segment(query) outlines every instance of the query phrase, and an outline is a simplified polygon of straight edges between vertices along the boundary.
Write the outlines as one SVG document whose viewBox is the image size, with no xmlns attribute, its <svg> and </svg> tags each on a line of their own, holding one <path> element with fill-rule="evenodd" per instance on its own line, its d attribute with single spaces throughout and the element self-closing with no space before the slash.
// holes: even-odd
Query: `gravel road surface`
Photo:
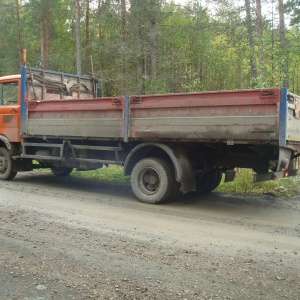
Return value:
<svg viewBox="0 0 300 300">
<path fill-rule="evenodd" d="M 180 199 L 163 205 L 149 205 L 137 202 L 127 184 L 110 184 L 99 181 L 72 177 L 58 178 L 49 173 L 35 173 L 19 174 L 12 182 L 0 182 L 0 299 L 44 300 L 53 299 L 204 299 L 300 299 L 300 197 L 285 199 L 268 195 L 262 196 L 251 196 L 214 193 L 203 196 L 184 196 Z"/>
</svg>

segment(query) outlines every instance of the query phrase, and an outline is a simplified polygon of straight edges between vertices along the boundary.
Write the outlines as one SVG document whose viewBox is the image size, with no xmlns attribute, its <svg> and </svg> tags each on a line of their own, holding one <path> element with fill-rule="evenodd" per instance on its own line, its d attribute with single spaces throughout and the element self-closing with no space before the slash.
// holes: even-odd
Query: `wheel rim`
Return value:
<svg viewBox="0 0 300 300">
<path fill-rule="evenodd" d="M 8 168 L 8 161 L 4 154 L 3 154 L 1 155 L 0 156 L 0 173 L 5 174 Z"/>
<path fill-rule="evenodd" d="M 160 187 L 160 181 L 161 183 L 160 177 L 158 173 L 155 169 L 151 168 L 144 168 L 139 174 L 138 179 L 138 183 L 140 190 L 142 190 L 145 194 L 150 195 L 156 194 Z"/>
</svg>

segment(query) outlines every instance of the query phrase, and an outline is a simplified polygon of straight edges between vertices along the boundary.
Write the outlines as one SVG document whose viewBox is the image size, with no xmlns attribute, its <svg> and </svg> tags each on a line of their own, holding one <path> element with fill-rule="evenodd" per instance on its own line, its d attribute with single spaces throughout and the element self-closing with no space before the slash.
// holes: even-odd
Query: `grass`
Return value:
<svg viewBox="0 0 300 300">
<path fill-rule="evenodd" d="M 115 165 L 109 165 L 108 167 L 104 166 L 100 169 L 93 170 L 89 171 L 81 171 L 73 170 L 72 175 L 79 177 L 100 179 L 104 181 L 129 182 L 130 182 L 130 177 L 128 176 L 123 176 L 123 168 L 119 166 Z"/>
<path fill-rule="evenodd" d="M 300 177 L 293 177 L 285 178 L 278 180 L 273 180 L 257 183 L 253 183 L 253 176 L 254 172 L 250 169 L 237 169 L 236 177 L 234 181 L 226 183 L 222 182 L 218 188 L 216 189 L 217 191 L 228 192 L 243 194 L 271 194 L 279 196 L 288 197 L 292 197 L 300 192 Z"/>
</svg>

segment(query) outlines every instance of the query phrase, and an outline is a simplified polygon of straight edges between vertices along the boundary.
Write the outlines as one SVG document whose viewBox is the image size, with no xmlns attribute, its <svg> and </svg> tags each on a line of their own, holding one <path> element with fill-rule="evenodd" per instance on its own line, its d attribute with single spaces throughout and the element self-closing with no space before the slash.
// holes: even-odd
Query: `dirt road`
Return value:
<svg viewBox="0 0 300 300">
<path fill-rule="evenodd" d="M 0 299 L 44 300 L 49 299 L 255 299 L 300 299 L 300 196 L 292 199 L 283 199 L 271 196 L 240 196 L 215 193 L 201 197 L 185 196 L 181 200 L 163 205 L 149 205 L 138 202 L 131 193 L 129 186 L 106 184 L 96 180 L 78 179 L 73 177 L 59 178 L 43 173 L 19 174 L 13 182 L 0 182 Z"/>
</svg>

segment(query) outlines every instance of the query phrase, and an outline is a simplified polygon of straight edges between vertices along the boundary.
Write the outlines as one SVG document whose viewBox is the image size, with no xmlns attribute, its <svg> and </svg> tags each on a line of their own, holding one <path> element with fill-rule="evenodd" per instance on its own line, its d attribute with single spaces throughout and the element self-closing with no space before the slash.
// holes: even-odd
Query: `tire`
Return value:
<svg viewBox="0 0 300 300">
<path fill-rule="evenodd" d="M 171 165 L 166 161 L 162 159 L 158 158 L 145 158 L 138 162 L 137 162 L 132 171 L 131 176 L 131 184 L 132 190 L 136 197 L 142 202 L 150 204 L 154 204 L 162 202 L 168 199 L 171 195 L 174 190 L 175 181 L 175 177 L 173 169 Z"/>
<path fill-rule="evenodd" d="M 222 175 L 223 175 L 222 171 L 218 170 L 213 172 L 215 173 L 214 180 L 214 181 L 211 187 L 211 188 L 210 192 L 211 191 L 217 188 L 220 184 L 222 180 Z"/>
<path fill-rule="evenodd" d="M 222 178 L 222 171 L 218 170 L 216 171 L 211 171 L 204 173 L 203 173 L 196 175 L 196 193 L 206 193 L 210 192 L 216 188 L 218 187 L 221 182 Z"/>
<path fill-rule="evenodd" d="M 176 200 L 180 197 L 181 193 L 181 183 L 180 183 L 175 180 L 174 181 L 174 185 L 171 193 L 169 198 L 171 199 L 169 200 Z"/>
<path fill-rule="evenodd" d="M 9 153 L 6 148 L 0 148 L 0 180 L 12 180 L 17 174 L 18 173 L 14 171 L 13 166 L 13 161 L 10 154 Z"/>
<path fill-rule="evenodd" d="M 52 167 L 51 170 L 54 175 L 62 177 L 64 176 L 68 176 L 73 170 L 73 168 L 61 167 L 62 168 L 56 167 Z"/>
</svg>

